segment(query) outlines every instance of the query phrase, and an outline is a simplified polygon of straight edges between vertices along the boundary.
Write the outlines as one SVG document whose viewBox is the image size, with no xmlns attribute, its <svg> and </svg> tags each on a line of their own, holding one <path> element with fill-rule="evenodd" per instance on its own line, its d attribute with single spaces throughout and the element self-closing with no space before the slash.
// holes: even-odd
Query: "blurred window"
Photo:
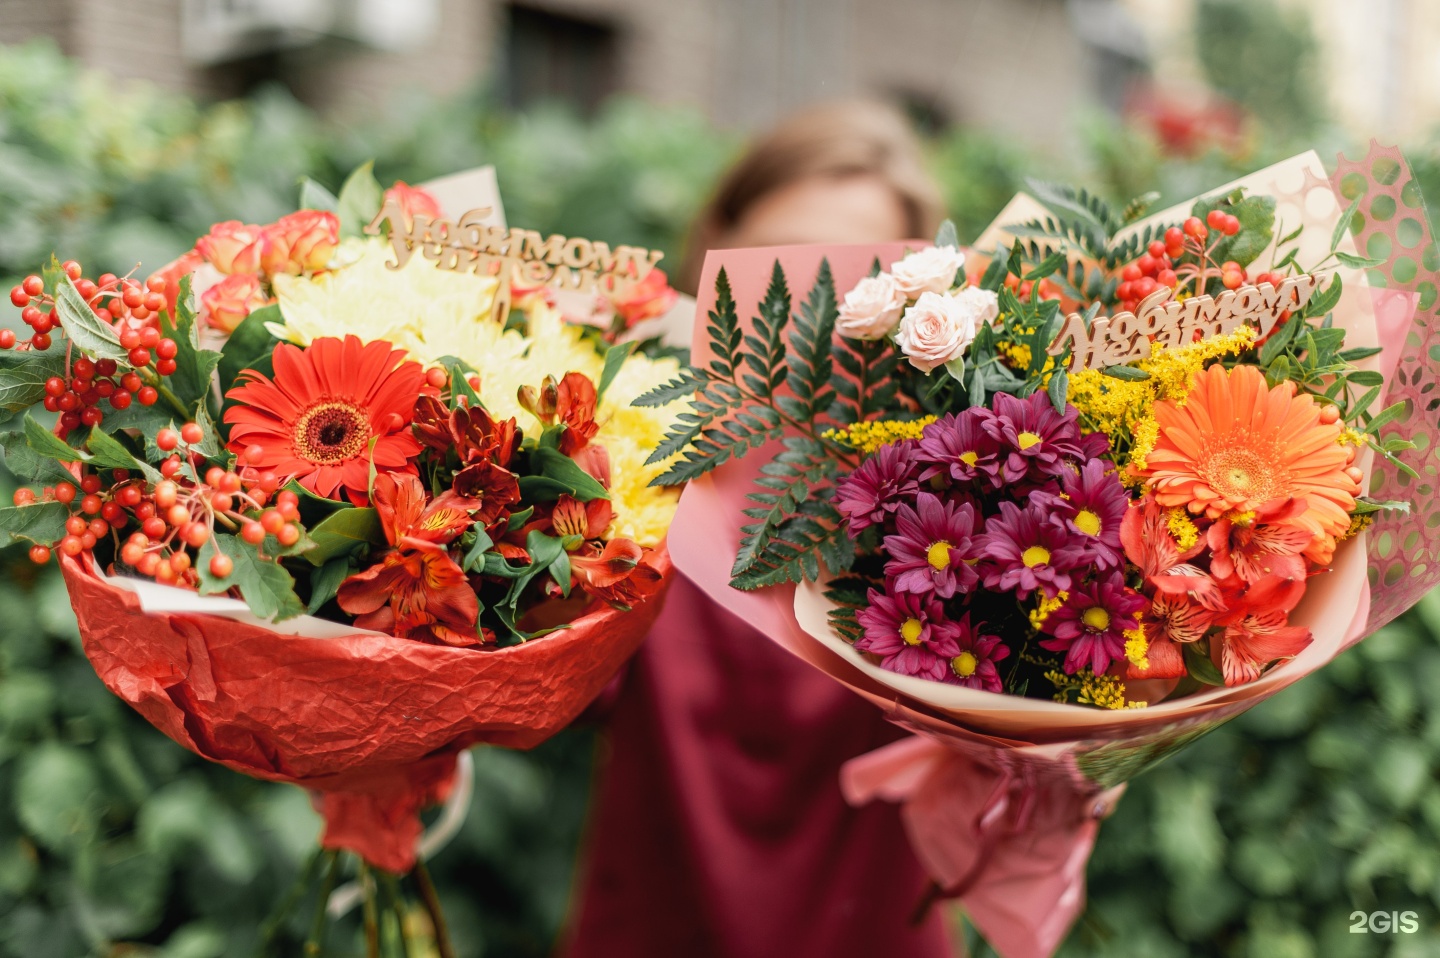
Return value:
<svg viewBox="0 0 1440 958">
<path fill-rule="evenodd" d="M 562 100 L 585 113 L 593 112 L 617 87 L 618 37 L 615 25 L 603 21 L 584 19 L 527 6 L 513 4 L 508 6 L 508 24 L 502 73 L 503 93 L 506 104 L 513 109 L 523 109 L 545 100 Z"/>
</svg>

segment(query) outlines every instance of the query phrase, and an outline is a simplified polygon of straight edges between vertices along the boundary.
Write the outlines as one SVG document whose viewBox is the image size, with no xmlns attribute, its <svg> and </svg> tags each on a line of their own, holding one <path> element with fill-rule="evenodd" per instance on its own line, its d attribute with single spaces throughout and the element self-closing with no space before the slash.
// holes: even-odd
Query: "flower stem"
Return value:
<svg viewBox="0 0 1440 958">
<path fill-rule="evenodd" d="M 393 912 L 393 916 L 396 922 L 398 944 L 401 958 L 409 958 L 408 942 L 406 935 L 406 915 L 396 876 L 386 871 L 377 871 L 376 874 L 386 901 L 387 907 Z"/>
<path fill-rule="evenodd" d="M 304 891 L 312 882 L 318 870 L 324 853 L 322 849 L 317 848 L 308 860 L 302 871 L 275 910 L 262 926 L 261 941 L 258 954 L 263 958 L 274 953 L 275 939 L 297 904 Z"/>
<path fill-rule="evenodd" d="M 190 421 L 191 413 L 163 383 L 160 376 L 149 367 L 145 367 L 142 373 L 142 380 L 156 389 L 160 397 L 176 412 L 182 417 L 183 421 Z"/>
<path fill-rule="evenodd" d="M 303 952 L 306 958 L 314 958 L 322 954 L 328 902 L 338 878 L 340 853 L 336 850 L 329 850 L 325 853 L 326 871 L 317 900 L 312 919 L 310 932 L 303 946 Z"/>
<path fill-rule="evenodd" d="M 423 860 L 417 860 L 413 873 L 424 905 L 430 918 L 434 930 L 436 947 L 440 958 L 457 958 L 449 938 L 448 928 L 443 915 L 443 911 L 427 868 Z"/>
<path fill-rule="evenodd" d="M 368 864 L 362 860 L 359 866 L 359 880 L 363 894 L 362 909 L 367 958 L 380 958 L 379 941 L 379 924 L 376 898 L 377 894 L 376 884 L 372 878 Z"/>
</svg>

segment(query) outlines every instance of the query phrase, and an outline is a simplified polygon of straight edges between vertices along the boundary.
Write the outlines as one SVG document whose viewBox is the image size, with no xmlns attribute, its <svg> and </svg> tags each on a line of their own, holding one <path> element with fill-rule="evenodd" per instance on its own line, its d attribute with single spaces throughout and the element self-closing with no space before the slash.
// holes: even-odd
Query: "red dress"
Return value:
<svg viewBox="0 0 1440 958">
<path fill-rule="evenodd" d="M 837 776 L 844 761 L 899 737 L 875 707 L 781 648 L 719 606 L 682 575 L 675 581 L 660 619 L 632 666 L 611 717 L 608 763 L 603 766 L 566 954 L 568 958 L 939 958 L 952 954 L 939 908 L 917 927 L 908 922 L 928 882 L 907 843 L 895 806 L 881 803 L 854 810 L 843 802 Z"/>
</svg>

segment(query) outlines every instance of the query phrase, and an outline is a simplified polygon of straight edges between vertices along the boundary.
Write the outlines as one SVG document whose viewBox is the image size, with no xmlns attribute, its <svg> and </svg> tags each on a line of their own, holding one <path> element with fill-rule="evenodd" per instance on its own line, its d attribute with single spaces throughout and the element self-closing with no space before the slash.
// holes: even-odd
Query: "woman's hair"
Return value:
<svg viewBox="0 0 1440 958">
<path fill-rule="evenodd" d="M 866 175 L 877 177 L 889 185 L 904 210 L 907 238 L 926 238 L 935 232 L 943 208 L 939 191 L 924 165 L 920 145 L 910 125 L 898 110 L 875 101 L 839 101 L 812 107 L 787 118 L 750 147 L 744 156 L 729 170 L 689 231 L 677 287 L 694 291 L 707 250 L 733 229 L 756 202 L 777 190 L 802 180 Z"/>
</svg>

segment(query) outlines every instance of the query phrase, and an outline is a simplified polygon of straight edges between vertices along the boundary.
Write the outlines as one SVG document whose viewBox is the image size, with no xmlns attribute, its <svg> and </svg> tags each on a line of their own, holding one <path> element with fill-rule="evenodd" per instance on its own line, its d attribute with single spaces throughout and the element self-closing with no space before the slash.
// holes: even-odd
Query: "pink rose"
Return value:
<svg viewBox="0 0 1440 958">
<path fill-rule="evenodd" d="M 993 324 L 999 317 L 998 295 L 993 291 L 983 289 L 977 286 L 970 285 L 954 293 L 954 297 L 974 311 L 977 317 L 977 326 Z"/>
<path fill-rule="evenodd" d="M 195 251 L 220 272 L 225 274 L 252 273 L 261 269 L 261 260 L 265 245 L 264 231 L 261 227 L 232 220 L 215 224 L 207 235 L 196 241 Z"/>
<path fill-rule="evenodd" d="M 964 264 L 964 253 L 954 246 L 931 247 L 909 255 L 892 264 L 890 271 L 902 291 L 912 300 L 926 292 L 943 293 L 952 288 L 957 273 Z"/>
<path fill-rule="evenodd" d="M 402 181 L 397 181 L 392 187 L 385 191 L 384 199 L 387 204 L 393 200 L 399 204 L 407 217 L 413 218 L 418 214 L 434 219 L 442 219 L 442 213 L 437 199 L 427 191 L 421 188 L 408 185 Z"/>
<path fill-rule="evenodd" d="M 265 293 L 260 277 L 252 273 L 229 275 L 205 291 L 201 297 L 206 320 L 210 326 L 228 333 L 232 332 L 251 312 L 268 304 L 269 300 Z"/>
<path fill-rule="evenodd" d="M 268 275 L 283 273 L 299 274 L 326 269 L 339 243 L 339 221 L 333 213 L 306 209 L 287 215 L 265 229 L 266 247 L 260 264 Z"/>
<path fill-rule="evenodd" d="M 916 303 L 905 310 L 895 337 L 896 344 L 912 365 L 928 374 L 936 368 L 960 358 L 977 332 L 980 311 L 976 301 L 925 291 Z"/>
<path fill-rule="evenodd" d="M 839 308 L 835 326 L 836 331 L 845 338 L 863 340 L 879 340 L 888 335 L 898 322 L 905 307 L 907 297 L 891 274 L 881 273 L 861 280 L 845 296 L 844 301 Z"/>
<path fill-rule="evenodd" d="M 678 298 L 678 293 L 669 286 L 666 274 L 661 270 L 652 268 L 645 279 L 635 284 L 623 295 L 611 296 L 611 304 L 615 314 L 623 322 L 623 328 L 627 329 L 643 321 L 664 315 L 673 307 Z"/>
</svg>

